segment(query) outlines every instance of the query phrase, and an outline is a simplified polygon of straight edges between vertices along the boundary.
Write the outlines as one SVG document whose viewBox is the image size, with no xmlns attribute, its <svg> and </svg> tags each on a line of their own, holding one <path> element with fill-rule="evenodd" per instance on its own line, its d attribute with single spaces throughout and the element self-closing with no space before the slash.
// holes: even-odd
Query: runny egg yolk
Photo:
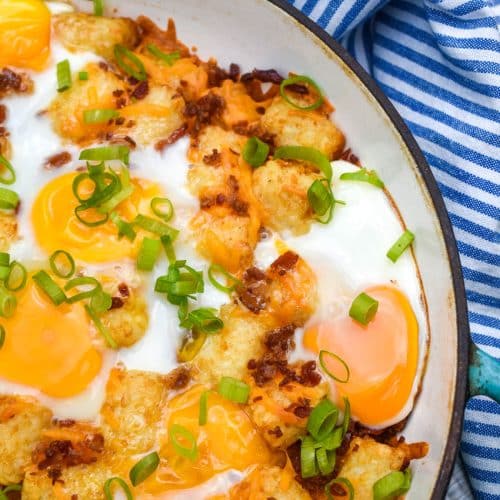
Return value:
<svg viewBox="0 0 500 500">
<path fill-rule="evenodd" d="M 271 454 L 265 442 L 253 425 L 249 418 L 239 405 L 226 400 L 214 392 L 210 392 L 208 398 L 208 416 L 206 425 L 200 426 L 198 422 L 199 416 L 200 398 L 205 388 L 201 386 L 196 386 L 171 400 L 168 404 L 165 416 L 165 435 L 160 444 L 161 463 L 155 475 L 144 483 L 144 489 L 151 494 L 159 494 L 163 491 L 193 487 L 209 479 L 216 474 L 231 469 L 243 470 L 252 465 L 270 463 Z M 182 425 L 196 438 L 198 453 L 196 459 L 192 461 L 179 455 L 168 438 L 168 430 L 172 424 Z"/>
<path fill-rule="evenodd" d="M 0 376 L 12 382 L 35 388 L 49 396 L 58 397 L 70 397 L 82 392 L 100 371 L 102 363 L 101 354 L 92 346 L 91 328 L 83 306 L 79 304 L 55 306 L 37 287 L 32 280 L 28 279 L 27 285 L 17 296 L 18 303 L 15 314 L 10 318 L 1 320 L 6 332 L 5 342 L 0 352 Z"/>
<path fill-rule="evenodd" d="M 50 11 L 42 0 L 0 0 L 0 66 L 8 65 L 39 70 L 43 68 L 49 54 L 50 34 Z"/>
<path fill-rule="evenodd" d="M 91 227 L 86 225 L 77 219 L 74 210 L 79 204 L 72 191 L 72 183 L 77 173 L 69 173 L 56 178 L 45 185 L 38 195 L 33 205 L 32 212 L 32 222 L 35 236 L 38 243 L 47 253 L 51 253 L 58 249 L 63 249 L 69 252 L 74 258 L 87 262 L 94 263 L 114 261 L 128 257 L 133 258 L 137 255 L 138 249 L 142 238 L 136 238 L 134 242 L 130 242 L 127 238 L 118 239 L 118 227 L 110 220 L 101 226 Z M 150 214 L 150 201 L 153 197 L 161 195 L 161 191 L 158 185 L 145 180 L 136 178 L 131 181 L 134 186 L 134 192 L 114 210 L 125 220 L 132 221 L 138 213 L 146 215 Z"/>
<path fill-rule="evenodd" d="M 379 302 L 378 310 L 373 320 L 366 327 L 347 317 L 321 323 L 307 330 L 304 337 L 304 347 L 318 353 L 321 349 L 335 354 L 345 361 L 350 371 L 348 383 L 334 382 L 339 396 L 349 398 L 352 414 L 362 423 L 369 426 L 378 426 L 397 417 L 404 408 L 411 394 L 418 364 L 418 326 L 415 316 L 406 296 L 395 287 L 377 286 L 365 291 Z M 323 359 L 328 370 L 340 378 L 345 378 L 345 369 L 334 357 L 326 355 Z"/>
</svg>

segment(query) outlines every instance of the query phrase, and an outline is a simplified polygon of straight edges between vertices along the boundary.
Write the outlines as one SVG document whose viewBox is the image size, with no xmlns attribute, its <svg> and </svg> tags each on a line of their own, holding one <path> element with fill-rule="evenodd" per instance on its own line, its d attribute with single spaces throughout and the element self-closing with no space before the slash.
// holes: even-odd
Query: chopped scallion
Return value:
<svg viewBox="0 0 500 500">
<path fill-rule="evenodd" d="M 66 296 L 64 292 L 54 280 L 50 276 L 46 271 L 41 270 L 34 274 L 32 278 L 38 286 L 51 300 L 55 305 L 59 305 L 66 301 Z"/>
<path fill-rule="evenodd" d="M 147 49 L 150 53 L 161 60 L 165 62 L 171 67 L 180 57 L 180 51 L 175 51 L 168 54 L 161 51 L 156 45 L 152 44 L 148 44 Z"/>
<path fill-rule="evenodd" d="M 256 168 L 262 165 L 266 162 L 269 152 L 269 145 L 262 141 L 256 137 L 250 137 L 247 141 L 242 151 L 242 155 L 244 160 L 250 165 L 255 168 Z"/>
<path fill-rule="evenodd" d="M 415 238 L 414 234 L 410 230 L 406 230 L 393 245 L 389 250 L 386 255 L 391 261 L 395 263 L 403 253 L 413 242 Z"/>
<path fill-rule="evenodd" d="M 92 297 L 95 294 L 101 291 L 102 287 L 98 280 L 92 277 L 84 277 L 71 278 L 65 285 L 64 290 L 68 291 L 74 288 L 85 287 L 85 290 L 67 298 L 68 303 L 74 303 L 84 299 Z M 93 288 L 88 289 L 89 285 Z"/>
<path fill-rule="evenodd" d="M 172 424 L 169 429 L 169 439 L 176 452 L 180 455 L 192 461 L 196 460 L 198 453 L 196 439 L 188 429 L 178 424 Z"/>
<path fill-rule="evenodd" d="M 243 404 L 247 403 L 250 393 L 250 389 L 249 385 L 242 381 L 228 376 L 223 376 L 219 382 L 217 389 L 218 393 L 223 397 L 233 402 Z"/>
<path fill-rule="evenodd" d="M 133 225 L 123 220 L 119 216 L 115 211 L 110 214 L 110 218 L 114 224 L 118 227 L 118 237 L 119 239 L 125 236 L 130 241 L 134 241 L 136 236 L 136 232 L 133 228 Z"/>
<path fill-rule="evenodd" d="M 9 189 L 0 187 L 0 209 L 16 209 L 19 203 L 19 197 L 17 193 Z"/>
<path fill-rule="evenodd" d="M 157 452 L 152 452 L 145 456 L 135 464 L 132 468 L 129 473 L 129 477 L 131 482 L 133 486 L 137 486 L 150 476 L 152 474 L 153 474 L 158 467 L 160 462 L 160 458 Z"/>
<path fill-rule="evenodd" d="M 87 81 L 89 78 L 89 73 L 85 71 L 80 71 L 78 75 L 80 81 Z"/>
<path fill-rule="evenodd" d="M 373 170 L 367 170 L 365 167 L 354 172 L 347 172 L 340 175 L 340 180 L 349 181 L 356 181 L 369 183 L 376 187 L 383 189 L 385 186 L 382 180 L 378 177 L 377 173 Z"/>
<path fill-rule="evenodd" d="M 104 490 L 105 500 L 114 500 L 115 496 L 111 486 L 115 483 L 122 489 L 125 494 L 127 500 L 133 500 L 133 496 L 131 491 L 128 485 L 122 478 L 118 477 L 113 477 L 105 481 L 104 486 Z"/>
<path fill-rule="evenodd" d="M 57 88 L 58 92 L 62 92 L 68 90 L 72 84 L 70 63 L 68 59 L 62 61 L 57 64 Z"/>
<path fill-rule="evenodd" d="M 161 249 L 161 244 L 160 240 L 144 237 L 141 244 L 137 259 L 137 269 L 144 271 L 151 271 L 153 268 L 159 256 Z"/>
<path fill-rule="evenodd" d="M 328 500 L 334 500 L 334 496 L 332 494 L 331 489 L 334 484 L 340 485 L 343 490 L 347 490 L 347 500 L 354 500 L 354 488 L 352 484 L 349 479 L 343 477 L 339 477 L 332 480 L 326 484 L 324 490 Z M 343 499 L 346 495 L 342 495 Z"/>
<path fill-rule="evenodd" d="M 318 469 L 316 459 L 316 449 L 314 439 L 310 436 L 305 436 L 302 440 L 301 444 L 300 453 L 301 474 L 302 478 L 308 478 L 316 476 L 318 473 Z"/>
<path fill-rule="evenodd" d="M 105 325 L 103 325 L 100 319 L 95 311 L 93 311 L 91 307 L 87 304 L 84 305 L 85 309 L 87 313 L 92 320 L 99 333 L 101 334 L 109 346 L 113 349 L 117 349 L 118 347 L 117 343 L 116 343 L 108 329 Z"/>
<path fill-rule="evenodd" d="M 85 124 L 95 124 L 106 123 L 110 120 L 119 117 L 119 113 L 114 109 L 93 109 L 91 110 L 85 110 L 83 113 L 83 119 Z"/>
<path fill-rule="evenodd" d="M 89 302 L 90 307 L 95 313 L 100 314 L 104 313 L 111 308 L 112 303 L 112 299 L 111 295 L 106 292 L 100 290 L 93 294 L 90 298 L 90 304 Z"/>
<path fill-rule="evenodd" d="M 4 285 L 6 289 L 10 291 L 15 292 L 19 291 L 25 287 L 27 280 L 28 274 L 26 268 L 22 264 L 17 261 L 13 261 L 10 265 L 9 273 L 5 280 Z"/>
<path fill-rule="evenodd" d="M 322 92 L 318 85 L 314 80 L 307 76 L 303 75 L 296 75 L 283 80 L 280 85 L 280 93 L 283 99 L 289 104 L 295 108 L 306 111 L 311 110 L 317 109 L 323 104 L 324 100 Z M 316 101 L 312 104 L 303 106 L 290 98 L 286 91 L 286 87 L 294 85 L 298 85 L 305 86 L 309 86 L 313 88 L 318 97 Z"/>
<path fill-rule="evenodd" d="M 373 500 L 389 500 L 400 496 L 404 494 L 409 490 L 411 483 L 411 473 L 409 469 L 405 471 L 393 471 L 376 481 L 373 485 Z"/>
<path fill-rule="evenodd" d="M 320 441 L 326 438 L 326 436 L 330 434 L 334 428 L 336 424 L 338 416 L 338 408 L 328 399 L 323 399 L 312 411 L 307 422 L 307 429 L 311 435 L 316 441 Z"/>
<path fill-rule="evenodd" d="M 328 181 L 331 181 L 333 173 L 332 172 L 332 168 L 329 160 L 323 153 L 316 149 L 310 147 L 298 146 L 281 146 L 276 149 L 274 153 L 274 158 L 283 159 L 287 159 L 305 161 L 311 163 L 321 171 Z"/>
<path fill-rule="evenodd" d="M 351 305 L 349 312 L 349 316 L 353 319 L 359 323 L 363 325 L 367 325 L 375 316 L 378 309 L 378 301 L 374 299 L 366 293 L 362 292 L 355 298 Z"/>
<path fill-rule="evenodd" d="M 114 48 L 114 56 L 116 61 L 118 65 L 125 73 L 139 81 L 145 81 L 147 78 L 146 70 L 141 60 L 132 52 L 123 45 L 117 44 Z"/>
<path fill-rule="evenodd" d="M 242 282 L 226 270 L 219 264 L 211 264 L 208 270 L 208 275 L 210 283 L 216 288 L 221 291 L 225 293 L 229 294 L 233 293 L 236 289 L 242 285 Z M 229 286 L 219 283 L 215 277 L 216 273 L 224 276 L 228 281 Z"/>
<path fill-rule="evenodd" d="M 0 316 L 7 318 L 10 318 L 14 313 L 17 306 L 17 300 L 15 296 L 4 289 L 0 287 Z"/>
<path fill-rule="evenodd" d="M 112 146 L 107 146 L 92 148 L 81 151 L 79 158 L 80 160 L 95 161 L 105 161 L 118 160 L 122 161 L 125 165 L 129 165 L 129 158 L 130 150 L 127 146 L 119 145 Z"/>
<path fill-rule="evenodd" d="M 223 324 L 222 320 L 215 315 L 217 309 L 209 308 L 199 308 L 201 309 L 196 309 L 188 313 L 186 318 L 181 323 L 182 328 L 192 329 L 206 333 L 214 333 L 221 330 L 224 324 Z"/>
<path fill-rule="evenodd" d="M 206 425 L 208 418 L 208 400 L 209 392 L 211 391 L 206 390 L 201 394 L 200 398 L 199 417 L 199 425 L 201 426 Z"/>
<path fill-rule="evenodd" d="M 4 328 L 3 325 L 0 325 L 0 349 L 3 347 L 5 340 L 6 333 Z"/>
<path fill-rule="evenodd" d="M 174 208 L 172 202 L 167 198 L 156 197 L 151 200 L 151 209 L 156 216 L 162 219 L 166 222 L 170 221 L 174 215 Z"/>
<path fill-rule="evenodd" d="M 336 381 L 340 383 L 347 383 L 350 377 L 350 371 L 348 366 L 344 360 L 340 357 L 333 353 L 322 349 L 319 353 L 319 359 L 320 365 L 323 371 L 329 376 Z M 332 372 L 326 365 L 325 358 L 328 356 L 341 364 L 342 368 L 345 370 L 345 377 L 339 377 Z"/>
<path fill-rule="evenodd" d="M 16 175 L 14 169 L 12 165 L 4 156 L 0 154 L 0 167 L 2 167 L 0 174 L 0 183 L 8 185 L 13 184 L 16 180 Z M 7 177 L 4 173 L 8 173 Z"/>
<path fill-rule="evenodd" d="M 178 236 L 179 231 L 164 223 L 150 217 L 139 214 L 134 220 L 134 225 L 135 225 L 147 231 L 161 236 L 168 235 L 172 238 L 172 242 Z"/>
<path fill-rule="evenodd" d="M 93 0 L 94 6 L 94 15 L 97 16 L 103 16 L 104 12 L 104 0 Z"/>
<path fill-rule="evenodd" d="M 49 260 L 49 264 L 53 272 L 56 276 L 60 278 L 67 279 L 71 278 L 74 273 L 76 269 L 75 261 L 71 255 L 67 252 L 63 250 L 57 250 L 50 256 Z"/>
</svg>

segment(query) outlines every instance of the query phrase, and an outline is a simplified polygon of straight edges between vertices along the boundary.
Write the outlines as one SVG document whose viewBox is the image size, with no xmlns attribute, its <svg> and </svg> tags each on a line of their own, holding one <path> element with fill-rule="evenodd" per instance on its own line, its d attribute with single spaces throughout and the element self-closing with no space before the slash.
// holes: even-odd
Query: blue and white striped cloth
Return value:
<svg viewBox="0 0 500 500">
<path fill-rule="evenodd" d="M 500 0 L 288 0 L 345 46 L 373 77 L 392 101 L 414 134 L 430 165 L 443 194 L 458 241 L 467 292 L 472 339 L 480 348 L 498 359 L 500 355 L 500 35 Z M 467 403 L 461 450 L 461 455 L 476 498 L 483 500 L 500 500 L 500 405 L 485 397 L 474 397 Z M 447 496 L 455 500 L 471 498 L 471 494 L 458 463 Z"/>
</svg>

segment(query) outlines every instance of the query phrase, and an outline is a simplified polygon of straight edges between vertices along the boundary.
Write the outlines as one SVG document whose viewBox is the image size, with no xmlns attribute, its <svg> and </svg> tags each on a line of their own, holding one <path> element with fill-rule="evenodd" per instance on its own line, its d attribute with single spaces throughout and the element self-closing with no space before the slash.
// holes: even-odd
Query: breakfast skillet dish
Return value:
<svg viewBox="0 0 500 500">
<path fill-rule="evenodd" d="M 392 499 L 404 495 L 411 487 L 412 461 L 426 456 L 426 442 L 407 443 L 402 434 L 416 400 L 424 369 L 428 333 L 425 302 L 412 250 L 413 233 L 406 229 L 379 176 L 347 149 L 344 135 L 331 118 L 334 108 L 317 83 L 308 76 L 247 68 L 234 64 L 223 70 L 213 58 L 206 61 L 177 39 L 173 20 L 164 30 L 147 18 L 104 17 L 102 2 L 94 2 L 92 14 L 78 12 L 69 3 L 34 0 L 0 0 L 0 465 L 0 498 L 45 499 L 179 498 L 236 499 Z"/>
</svg>

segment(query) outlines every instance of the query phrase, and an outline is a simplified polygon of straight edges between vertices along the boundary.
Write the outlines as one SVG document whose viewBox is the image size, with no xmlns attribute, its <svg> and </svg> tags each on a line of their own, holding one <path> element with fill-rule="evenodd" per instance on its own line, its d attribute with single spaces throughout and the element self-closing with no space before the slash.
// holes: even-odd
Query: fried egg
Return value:
<svg viewBox="0 0 500 500">
<path fill-rule="evenodd" d="M 346 203 L 336 205 L 332 222 L 327 225 L 314 224 L 309 233 L 301 236 L 293 236 L 286 233 L 261 242 L 256 251 L 256 258 L 261 268 L 265 268 L 281 253 L 289 249 L 299 254 L 314 270 L 318 280 L 319 307 L 303 329 L 299 330 L 298 349 L 293 356 L 298 359 L 308 358 L 317 359 L 318 351 L 325 350 L 341 357 L 349 368 L 350 374 L 348 383 L 331 382 L 333 399 L 342 407 L 344 397 L 348 397 L 354 418 L 367 426 L 379 428 L 399 422 L 407 416 L 412 408 L 422 375 L 427 338 L 427 328 L 424 303 L 416 265 L 411 252 L 405 252 L 395 264 L 384 255 L 405 229 L 385 192 L 367 183 L 339 180 L 342 173 L 356 171 L 357 167 L 345 161 L 336 161 L 332 164 L 334 173 L 333 192 L 335 198 Z M 375 319 L 366 326 L 361 325 L 348 316 L 353 299 L 362 292 L 366 293 L 380 302 Z M 343 380 L 345 368 L 330 355 L 324 359 L 328 369 Z"/>
</svg>

